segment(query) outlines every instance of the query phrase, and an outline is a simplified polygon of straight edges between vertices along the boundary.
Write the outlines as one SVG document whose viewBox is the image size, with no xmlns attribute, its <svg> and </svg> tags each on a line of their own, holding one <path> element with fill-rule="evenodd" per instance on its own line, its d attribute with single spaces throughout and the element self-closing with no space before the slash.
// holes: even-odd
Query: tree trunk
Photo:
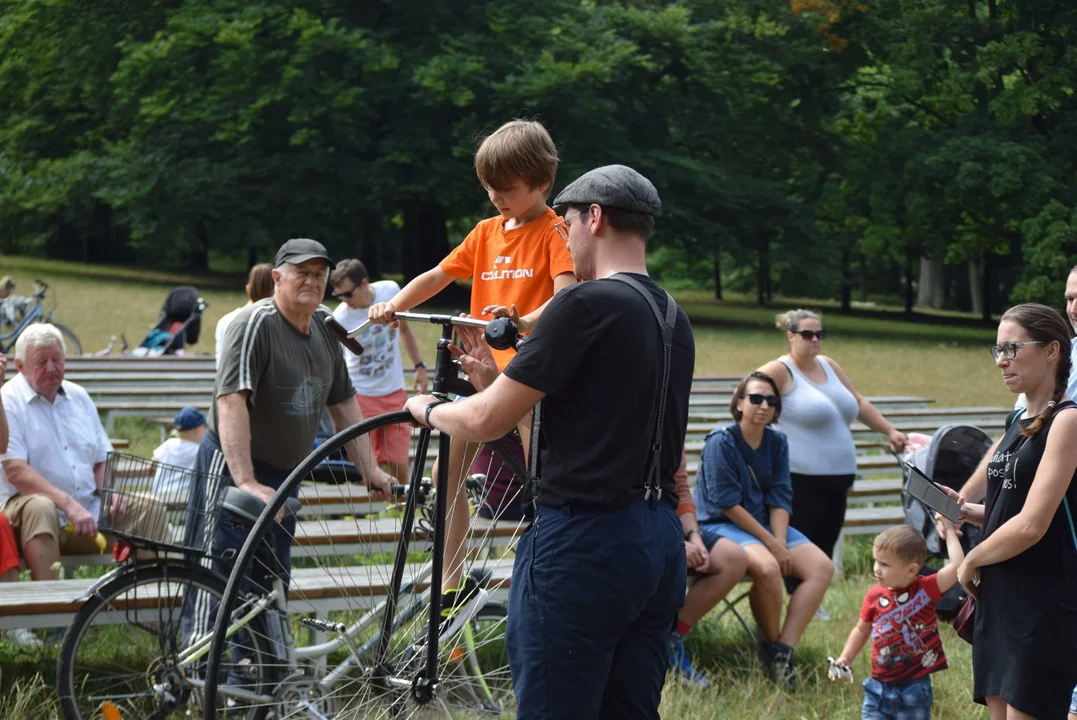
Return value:
<svg viewBox="0 0 1077 720">
<path fill-rule="evenodd" d="M 449 248 L 446 223 L 446 214 L 442 205 L 412 199 L 405 208 L 404 216 L 402 265 L 406 282 L 436 265 L 448 254 Z"/>
<path fill-rule="evenodd" d="M 914 306 L 913 269 L 913 253 L 908 253 L 906 257 L 905 270 L 905 314 L 912 314 Z"/>
<path fill-rule="evenodd" d="M 367 270 L 371 279 L 381 278 L 380 256 L 379 252 L 383 238 L 383 231 L 380 213 L 366 212 L 363 216 L 363 231 L 360 258 Z"/>
<path fill-rule="evenodd" d="M 851 280 L 850 275 L 851 253 L 849 249 L 845 247 L 841 254 L 841 304 L 840 313 L 847 316 L 851 311 Z"/>
<path fill-rule="evenodd" d="M 248 270 L 258 263 L 258 253 L 256 247 L 248 247 L 247 257 L 247 264 Z"/>
<path fill-rule="evenodd" d="M 758 287 L 757 300 L 758 305 L 765 306 L 769 287 L 769 238 L 763 238 L 760 246 L 757 251 L 758 257 L 758 274 L 757 285 Z"/>
<path fill-rule="evenodd" d="M 981 317 L 986 323 L 990 323 L 992 319 L 992 306 L 994 294 L 992 286 L 994 273 L 993 268 L 992 254 L 986 251 L 983 256 L 982 281 L 982 300 Z"/>
<path fill-rule="evenodd" d="M 945 271 L 943 263 L 937 259 L 925 257 L 920 257 L 920 272 L 917 299 L 916 304 L 920 306 L 926 306 L 939 309 L 945 305 Z"/>
<path fill-rule="evenodd" d="M 861 302 L 867 302 L 867 261 L 866 257 L 863 253 L 859 253 L 859 293 Z"/>
<path fill-rule="evenodd" d="M 188 269 L 200 271 L 205 271 L 209 269 L 208 253 L 209 251 L 209 241 L 208 230 L 204 221 L 197 222 L 196 233 L 197 242 L 188 255 Z"/>
<path fill-rule="evenodd" d="M 713 282 L 714 298 L 720 301 L 723 299 L 722 294 L 721 266 L 720 249 L 716 249 L 713 256 Z"/>
<path fill-rule="evenodd" d="M 967 265 L 969 282 L 971 312 L 982 316 L 983 310 L 983 265 L 982 258 L 970 258 Z"/>
</svg>

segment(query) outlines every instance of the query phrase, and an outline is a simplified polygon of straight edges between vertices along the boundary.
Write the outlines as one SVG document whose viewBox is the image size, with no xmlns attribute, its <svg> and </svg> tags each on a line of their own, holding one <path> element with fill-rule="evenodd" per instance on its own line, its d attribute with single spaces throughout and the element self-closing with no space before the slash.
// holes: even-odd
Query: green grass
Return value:
<svg viewBox="0 0 1077 720">
<path fill-rule="evenodd" d="M 826 342 L 824 352 L 835 358 L 849 374 L 857 388 L 866 394 L 928 396 L 941 405 L 1004 405 L 1012 403 L 986 350 L 995 338 L 993 329 L 974 326 L 957 326 L 857 317 L 845 317 L 835 314 L 823 318 L 832 335 Z M 199 342 L 190 349 L 198 354 L 213 352 L 213 330 L 222 315 L 246 302 L 239 280 L 234 291 L 211 289 L 203 278 L 168 276 L 161 273 L 144 274 L 129 268 L 92 267 L 34 259 L 3 257 L 4 271 L 17 279 L 17 293 L 29 293 L 33 278 L 39 275 L 51 283 L 47 306 L 55 309 L 57 321 L 69 326 L 81 340 L 85 352 L 104 349 L 112 335 L 125 334 L 129 342 L 136 345 L 155 323 L 168 288 L 181 282 L 194 282 L 209 303 Z M 785 352 L 784 335 L 772 327 L 775 310 L 714 302 L 698 291 L 677 293 L 693 319 L 697 345 L 696 374 L 746 373 Z M 428 324 L 414 325 L 425 359 L 430 363 L 439 329 Z"/>
<path fill-rule="evenodd" d="M 829 622 L 812 622 L 797 649 L 799 688 L 792 694 L 777 689 L 764 675 L 754 648 L 745 632 L 728 616 L 719 624 L 711 613 L 689 635 L 686 642 L 699 667 L 712 680 L 712 688 L 703 691 L 684 687 L 671 679 L 663 695 L 662 717 L 697 720 L 754 718 L 758 720 L 813 719 L 839 720 L 859 718 L 863 694 L 858 682 L 867 675 L 871 653 L 867 647 L 852 665 L 857 682 L 851 686 L 832 683 L 826 679 L 827 657 L 839 655 L 849 631 L 856 622 L 863 596 L 872 583 L 869 575 L 857 572 L 833 583 L 824 602 L 833 619 Z M 51 688 L 55 678 L 56 645 L 40 651 L 15 651 L 0 638 L 0 684 L 4 689 L 0 695 L 0 717 L 16 720 L 57 716 L 56 700 Z M 939 623 L 950 668 L 933 676 L 935 699 L 934 718 L 979 719 L 988 715 L 972 702 L 971 650 L 946 623 Z M 737 607 L 747 617 L 749 612 L 746 600 Z M 850 547 L 848 555 L 855 555 L 856 547 Z"/>
<path fill-rule="evenodd" d="M 870 538 L 849 539 L 845 558 L 846 578 L 833 585 L 824 601 L 834 621 L 812 624 L 798 650 L 803 683 L 796 694 L 781 693 L 765 680 L 744 632 L 731 623 L 705 619 L 689 637 L 688 646 L 715 684 L 706 692 L 689 691 L 671 682 L 663 699 L 663 716 L 693 720 L 720 718 L 857 718 L 862 697 L 859 686 L 840 686 L 825 680 L 826 656 L 840 652 L 870 581 Z M 832 333 L 823 350 L 841 364 L 861 392 L 870 395 L 913 395 L 933 398 L 939 406 L 1007 405 L 1012 403 L 987 352 L 995 333 L 966 315 L 966 325 L 912 323 L 905 320 L 839 316 L 827 313 L 824 324 Z M 102 268 L 32 259 L 4 257 L 4 272 L 17 278 L 19 294 L 29 294 L 34 276 L 51 282 L 48 307 L 55 306 L 57 320 L 74 330 L 88 352 L 105 347 L 111 335 L 123 333 L 135 345 L 155 322 L 168 288 L 181 282 L 197 285 L 210 305 L 204 317 L 202 338 L 191 350 L 210 354 L 213 349 L 213 329 L 220 316 L 245 302 L 240 280 L 235 282 L 236 290 L 220 290 L 221 276 L 195 278 L 143 272 L 128 268 Z M 697 348 L 696 374 L 747 373 L 785 352 L 784 335 L 772 327 L 775 310 L 709 300 L 704 292 L 685 291 L 676 294 L 693 319 Z M 0 717 L 14 719 L 59 716 L 52 688 L 56 646 L 37 652 L 16 651 L 0 638 Z M 978 718 L 987 716 L 971 703 L 971 662 L 969 648 L 944 626 L 943 638 L 951 669 L 935 676 L 936 718 Z M 159 441 L 159 430 L 135 418 L 118 419 L 115 435 L 131 440 L 131 453 L 148 456 Z M 438 328 L 419 324 L 415 328 L 426 361 L 431 363 Z M 858 680 L 864 677 L 868 662 L 866 650 L 853 668 Z M 789 305 L 819 307 L 820 303 L 789 301 Z"/>
</svg>

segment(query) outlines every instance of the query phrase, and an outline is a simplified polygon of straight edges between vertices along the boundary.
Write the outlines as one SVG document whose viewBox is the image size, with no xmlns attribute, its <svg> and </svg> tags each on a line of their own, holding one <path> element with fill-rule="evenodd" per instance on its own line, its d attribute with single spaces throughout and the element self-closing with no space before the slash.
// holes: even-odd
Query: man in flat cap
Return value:
<svg viewBox="0 0 1077 720">
<path fill-rule="evenodd" d="M 667 665 L 667 644 L 675 616 L 685 599 L 685 543 L 675 511 L 674 479 L 684 443 L 694 359 L 694 339 L 686 314 L 646 273 L 645 249 L 661 204 L 656 190 L 646 178 L 626 166 L 612 165 L 590 171 L 565 188 L 553 203 L 564 219 L 558 229 L 567 242 L 580 283 L 558 292 L 540 317 L 528 341 L 487 390 L 460 402 L 440 404 L 431 396 L 413 397 L 406 406 L 416 418 L 465 441 L 486 441 L 503 436 L 540 401 L 538 454 L 531 491 L 534 520 L 519 541 L 511 584 L 507 642 L 519 718 L 656 718 Z M 475 356 L 486 352 L 482 346 L 469 350 Z"/>
<path fill-rule="evenodd" d="M 363 420 L 346 368 L 341 346 L 322 321 L 332 313 L 321 304 L 332 263 L 324 246 L 312 239 L 291 239 L 278 250 L 272 272 L 274 295 L 243 308 L 228 325 L 222 349 L 207 430 L 200 444 L 195 469 L 200 484 L 192 496 L 185 525 L 189 540 L 201 536 L 205 507 L 216 495 L 219 479 L 268 501 L 296 466 L 311 452 L 323 409 L 327 408 L 338 431 Z M 390 490 L 391 477 L 379 468 L 365 436 L 347 450 L 378 500 Z M 247 538 L 244 532 L 219 522 L 212 538 L 211 554 L 218 558 L 213 566 L 226 577 L 231 573 L 232 560 Z M 287 582 L 295 517 L 278 518 L 286 531 L 277 533 L 274 553 Z M 193 618 L 199 632 L 210 626 L 215 609 L 205 597 L 195 602 L 197 613 L 185 605 L 185 631 Z M 266 588 L 268 568 L 253 568 L 251 580 Z"/>
</svg>

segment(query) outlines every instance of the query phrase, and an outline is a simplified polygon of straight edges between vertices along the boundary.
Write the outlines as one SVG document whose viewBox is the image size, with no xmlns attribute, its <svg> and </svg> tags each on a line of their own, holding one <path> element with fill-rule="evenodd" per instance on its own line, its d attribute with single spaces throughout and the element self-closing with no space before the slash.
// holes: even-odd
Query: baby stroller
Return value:
<svg viewBox="0 0 1077 720">
<path fill-rule="evenodd" d="M 908 483 L 910 472 L 903 464 L 908 461 L 938 484 L 957 490 L 965 483 L 993 443 L 992 439 L 981 429 L 972 425 L 951 424 L 942 426 L 932 437 L 914 435 L 910 436 L 910 449 L 900 458 L 903 475 L 903 485 Z M 940 557 L 945 554 L 943 543 L 936 530 L 933 511 L 921 501 L 902 492 L 905 523 L 921 531 L 926 540 L 929 557 Z M 954 585 L 937 605 L 938 614 L 943 618 L 953 617 L 964 600 L 961 585 Z M 980 540 L 981 528 L 966 523 L 962 528 L 961 543 L 966 553 Z"/>
<path fill-rule="evenodd" d="M 131 351 L 132 355 L 153 357 L 167 354 L 182 355 L 185 345 L 197 343 L 201 328 L 201 315 L 208 305 L 199 295 L 197 289 L 191 286 L 179 286 L 170 291 L 162 307 L 158 322 L 138 346 Z"/>
</svg>

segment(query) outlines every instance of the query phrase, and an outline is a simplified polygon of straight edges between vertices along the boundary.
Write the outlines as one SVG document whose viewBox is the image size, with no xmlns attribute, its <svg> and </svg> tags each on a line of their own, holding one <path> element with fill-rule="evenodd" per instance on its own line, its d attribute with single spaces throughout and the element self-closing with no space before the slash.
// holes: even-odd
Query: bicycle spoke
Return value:
<svg viewBox="0 0 1077 720">
<path fill-rule="evenodd" d="M 372 500 L 341 441 L 336 447 L 322 446 L 318 463 L 302 466 L 293 479 L 304 507 L 295 524 L 273 525 L 292 551 L 289 597 L 290 628 L 297 654 L 298 680 L 284 683 L 273 709 L 279 718 L 303 718 L 316 716 L 311 710 L 331 718 L 400 718 L 445 717 L 443 705 L 452 709 L 454 718 L 511 716 L 515 713 L 504 643 L 504 601 L 512 564 L 512 554 L 524 521 L 477 518 L 477 510 L 490 496 L 490 487 L 514 474 L 489 453 L 478 453 L 479 460 L 470 461 L 481 448 L 472 446 L 459 467 L 449 469 L 461 486 L 472 475 L 471 490 L 447 506 L 465 520 L 466 538 L 459 552 L 446 556 L 446 565 L 462 565 L 465 576 L 492 595 L 492 602 L 467 624 L 466 630 L 441 639 L 438 651 L 438 694 L 418 699 L 412 689 L 425 666 L 429 592 L 437 579 L 431 576 L 434 489 L 429 481 L 408 489 L 418 494 L 416 518 L 410 535 L 401 591 L 398 597 L 383 655 L 379 654 L 384 609 L 393 590 L 393 563 L 401 532 L 402 505 Z M 380 447 L 402 442 L 408 450 L 407 461 L 387 462 L 381 467 L 398 478 L 408 478 L 417 464 L 424 478 L 432 477 L 437 444 L 432 438 L 429 452 L 415 458 L 416 429 L 402 419 L 364 432 L 364 440 Z M 255 575 L 267 569 L 255 560 L 250 569 Z M 290 670 L 280 667 L 281 677 Z"/>
</svg>

